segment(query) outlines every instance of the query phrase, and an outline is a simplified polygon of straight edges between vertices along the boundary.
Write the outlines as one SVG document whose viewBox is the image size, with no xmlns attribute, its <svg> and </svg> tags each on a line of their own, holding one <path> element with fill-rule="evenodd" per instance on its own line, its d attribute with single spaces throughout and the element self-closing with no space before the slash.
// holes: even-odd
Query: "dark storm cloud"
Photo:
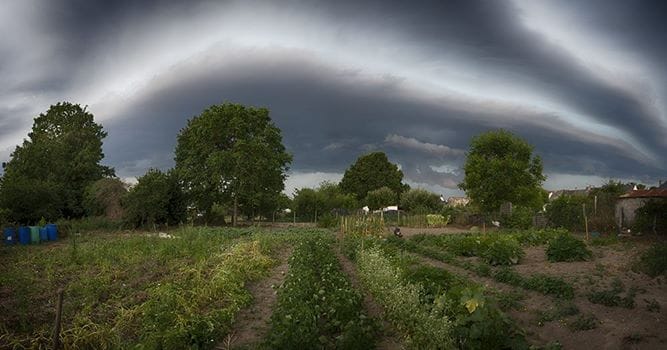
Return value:
<svg viewBox="0 0 667 350">
<path fill-rule="evenodd" d="M 446 164 L 446 169 L 460 167 L 471 136 L 490 129 L 505 128 L 529 140 L 544 159 L 546 172 L 657 180 L 667 169 L 667 115 L 667 84 L 664 3 L 576 1 L 555 2 L 583 36 L 602 37 L 643 60 L 634 62 L 649 74 L 650 84 L 638 77 L 639 84 L 604 74 L 605 60 L 592 64 L 579 56 L 589 48 L 562 45 L 524 23 L 525 17 L 533 15 L 517 1 L 282 1 L 125 1 L 103 2 L 64 0 L 45 3 L 25 2 L 19 30 L 0 26 L 4 32 L 14 32 L 17 37 L 0 39 L 0 72 L 6 79 L 0 93 L 0 115 L 0 146 L 20 142 L 19 132 L 29 126 L 27 120 L 61 99 L 86 104 L 110 133 L 105 142 L 106 162 L 116 167 L 121 176 L 139 176 L 149 167 L 170 168 L 177 134 L 187 120 L 210 105 L 227 101 L 268 107 L 294 157 L 293 171 L 340 173 L 363 152 L 385 150 L 411 181 L 453 188 L 462 175 L 432 169 Z"/>
<path fill-rule="evenodd" d="M 656 169 L 641 163 L 632 154 L 623 150 L 629 145 L 614 145 L 615 141 L 573 129 L 565 123 L 541 123 L 529 122 L 539 116 L 529 114 L 509 117 L 491 112 L 482 115 L 474 111 L 481 106 L 469 105 L 473 112 L 465 111 L 463 101 L 418 101 L 404 92 L 400 84 L 379 80 L 372 83 L 346 72 L 328 68 L 306 58 L 297 58 L 298 53 L 274 52 L 262 58 L 257 52 L 254 58 L 212 69 L 210 65 L 181 66 L 169 77 L 152 81 L 151 87 L 105 124 L 111 136 L 105 147 L 111 164 L 120 164 L 124 161 L 133 167 L 147 160 L 158 158 L 151 166 L 166 167 L 171 165 L 164 151 L 174 149 L 177 131 L 184 126 L 188 118 L 198 114 L 209 105 L 226 101 L 269 107 L 275 123 L 282 129 L 286 146 L 294 155 L 293 170 L 300 172 L 316 171 L 341 172 L 361 154 L 371 150 L 385 150 L 392 160 L 402 165 L 407 178 L 414 181 L 454 188 L 460 177 L 433 171 L 430 167 L 449 163 L 459 166 L 462 160 L 462 149 L 466 149 L 470 138 L 479 132 L 500 127 L 512 130 L 535 145 L 537 153 L 546 155 L 547 170 L 567 173 L 583 171 L 587 173 L 611 176 L 627 176 L 629 167 L 638 173 L 658 176 Z M 602 165 L 588 162 L 593 159 L 607 159 Z M 569 154 L 577 154 L 578 162 L 573 162 Z"/>
</svg>

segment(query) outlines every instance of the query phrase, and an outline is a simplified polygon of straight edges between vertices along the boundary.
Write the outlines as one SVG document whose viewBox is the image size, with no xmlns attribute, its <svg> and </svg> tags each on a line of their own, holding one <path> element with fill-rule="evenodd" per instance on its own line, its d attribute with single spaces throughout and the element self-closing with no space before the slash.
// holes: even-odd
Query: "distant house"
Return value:
<svg viewBox="0 0 667 350">
<path fill-rule="evenodd" d="M 470 201 L 469 198 L 465 197 L 449 197 L 447 200 L 447 205 L 455 207 L 456 206 L 463 206 L 467 205 Z"/>
<path fill-rule="evenodd" d="M 620 196 L 615 207 L 615 218 L 619 227 L 629 227 L 633 225 L 635 221 L 635 211 L 642 206 L 648 201 L 652 199 L 667 199 L 667 188 L 661 184 L 661 186 L 657 188 L 638 190 L 634 190 Z"/>
</svg>

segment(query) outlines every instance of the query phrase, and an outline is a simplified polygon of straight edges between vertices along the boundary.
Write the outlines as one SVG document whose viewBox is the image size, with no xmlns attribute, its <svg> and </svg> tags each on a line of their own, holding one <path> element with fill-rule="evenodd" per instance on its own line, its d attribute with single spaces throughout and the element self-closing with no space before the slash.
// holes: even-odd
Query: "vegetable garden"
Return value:
<svg viewBox="0 0 667 350">
<path fill-rule="evenodd" d="M 0 248 L 4 269 L 0 277 L 0 348 L 52 348 L 57 289 L 64 288 L 60 340 L 65 348 L 145 348 L 149 349 L 212 348 L 276 349 L 280 348 L 363 349 L 386 347 L 388 334 L 398 349 L 499 349 L 580 348 L 583 344 L 595 348 L 616 348 L 639 344 L 643 348 L 664 348 L 666 324 L 661 308 L 667 301 L 663 243 L 604 239 L 587 242 L 563 230 L 503 231 L 484 233 L 414 235 L 406 238 L 386 237 L 384 230 L 373 232 L 373 221 L 364 226 L 350 225 L 345 235 L 322 229 L 247 229 L 181 227 L 163 235 L 133 232 L 71 234 L 59 242 L 47 245 Z M 265 328 L 252 342 L 235 341 L 234 331 L 245 326 L 239 312 L 264 300 L 255 296 L 252 286 L 276 273 L 285 275 L 274 288 L 275 296 Z M 368 311 L 368 298 L 382 309 L 379 317 Z M 341 267 L 343 263 L 353 265 L 355 277 Z M 284 272 L 274 268 L 281 263 L 288 267 Z"/>
</svg>

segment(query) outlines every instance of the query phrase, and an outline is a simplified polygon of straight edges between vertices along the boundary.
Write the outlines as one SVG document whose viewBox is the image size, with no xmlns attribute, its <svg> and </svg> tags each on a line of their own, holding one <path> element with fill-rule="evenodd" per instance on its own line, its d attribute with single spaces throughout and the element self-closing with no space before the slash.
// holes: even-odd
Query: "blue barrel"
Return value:
<svg viewBox="0 0 667 350">
<path fill-rule="evenodd" d="M 12 227 L 7 227 L 3 229 L 4 235 L 4 241 L 6 245 L 12 245 L 16 243 L 15 233 L 15 229 Z"/>
<path fill-rule="evenodd" d="M 48 240 L 53 241 L 57 240 L 58 231 L 57 229 L 57 225 L 55 224 L 48 224 L 46 225 Z"/>
<path fill-rule="evenodd" d="M 46 227 L 40 227 L 39 230 L 40 241 L 48 241 L 48 235 Z"/>
<path fill-rule="evenodd" d="M 24 226 L 20 226 L 18 231 L 19 233 L 19 240 L 20 244 L 25 245 L 29 244 L 31 239 L 30 234 L 30 230 L 28 227 Z"/>
</svg>

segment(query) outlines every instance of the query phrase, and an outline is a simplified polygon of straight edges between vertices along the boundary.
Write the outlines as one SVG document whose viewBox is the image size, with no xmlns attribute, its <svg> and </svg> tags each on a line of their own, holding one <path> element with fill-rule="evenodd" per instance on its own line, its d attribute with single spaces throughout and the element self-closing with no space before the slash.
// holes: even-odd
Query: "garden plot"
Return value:
<svg viewBox="0 0 667 350">
<path fill-rule="evenodd" d="M 180 239 L 163 239 L 139 234 L 131 235 L 99 234 L 68 238 L 58 245 L 2 248 L 4 269 L 0 277 L 0 348 L 50 348 L 55 314 L 55 290 L 65 288 L 61 340 L 66 348 L 121 348 L 135 346 L 150 348 L 168 348 L 211 347 L 229 332 L 239 310 L 252 303 L 252 296 L 244 286 L 247 282 L 262 279 L 276 262 L 274 257 L 285 245 L 290 235 L 267 235 L 248 230 L 184 228 L 171 233 Z"/>
<path fill-rule="evenodd" d="M 399 244 L 404 249 L 438 261 L 442 267 L 452 270 L 462 268 L 477 275 L 476 280 L 498 288 L 502 291 L 509 285 L 526 298 L 518 302 L 522 306 L 509 312 L 526 330 L 530 341 L 540 344 L 557 340 L 567 348 L 580 348 L 587 345 L 596 348 L 619 348 L 636 345 L 648 349 L 665 347 L 667 324 L 664 310 L 659 311 L 661 305 L 667 305 L 667 287 L 665 283 L 664 264 L 653 263 L 664 268 L 661 276 L 652 278 L 643 273 L 632 271 L 639 255 L 658 243 L 642 240 L 619 243 L 612 240 L 598 240 L 586 245 L 577 240 L 590 254 L 572 247 L 569 237 L 559 246 L 553 243 L 562 232 L 537 231 L 530 233 L 492 233 L 501 241 L 507 239 L 504 235 L 512 237 L 522 244 L 517 264 L 510 263 L 502 266 L 496 262 L 505 257 L 515 255 L 513 243 L 495 252 L 480 234 L 464 237 L 438 236 L 415 236 Z M 530 297 L 535 291 L 548 296 L 547 301 Z M 576 261 L 549 262 L 549 256 L 554 260 L 574 260 Z"/>
</svg>

